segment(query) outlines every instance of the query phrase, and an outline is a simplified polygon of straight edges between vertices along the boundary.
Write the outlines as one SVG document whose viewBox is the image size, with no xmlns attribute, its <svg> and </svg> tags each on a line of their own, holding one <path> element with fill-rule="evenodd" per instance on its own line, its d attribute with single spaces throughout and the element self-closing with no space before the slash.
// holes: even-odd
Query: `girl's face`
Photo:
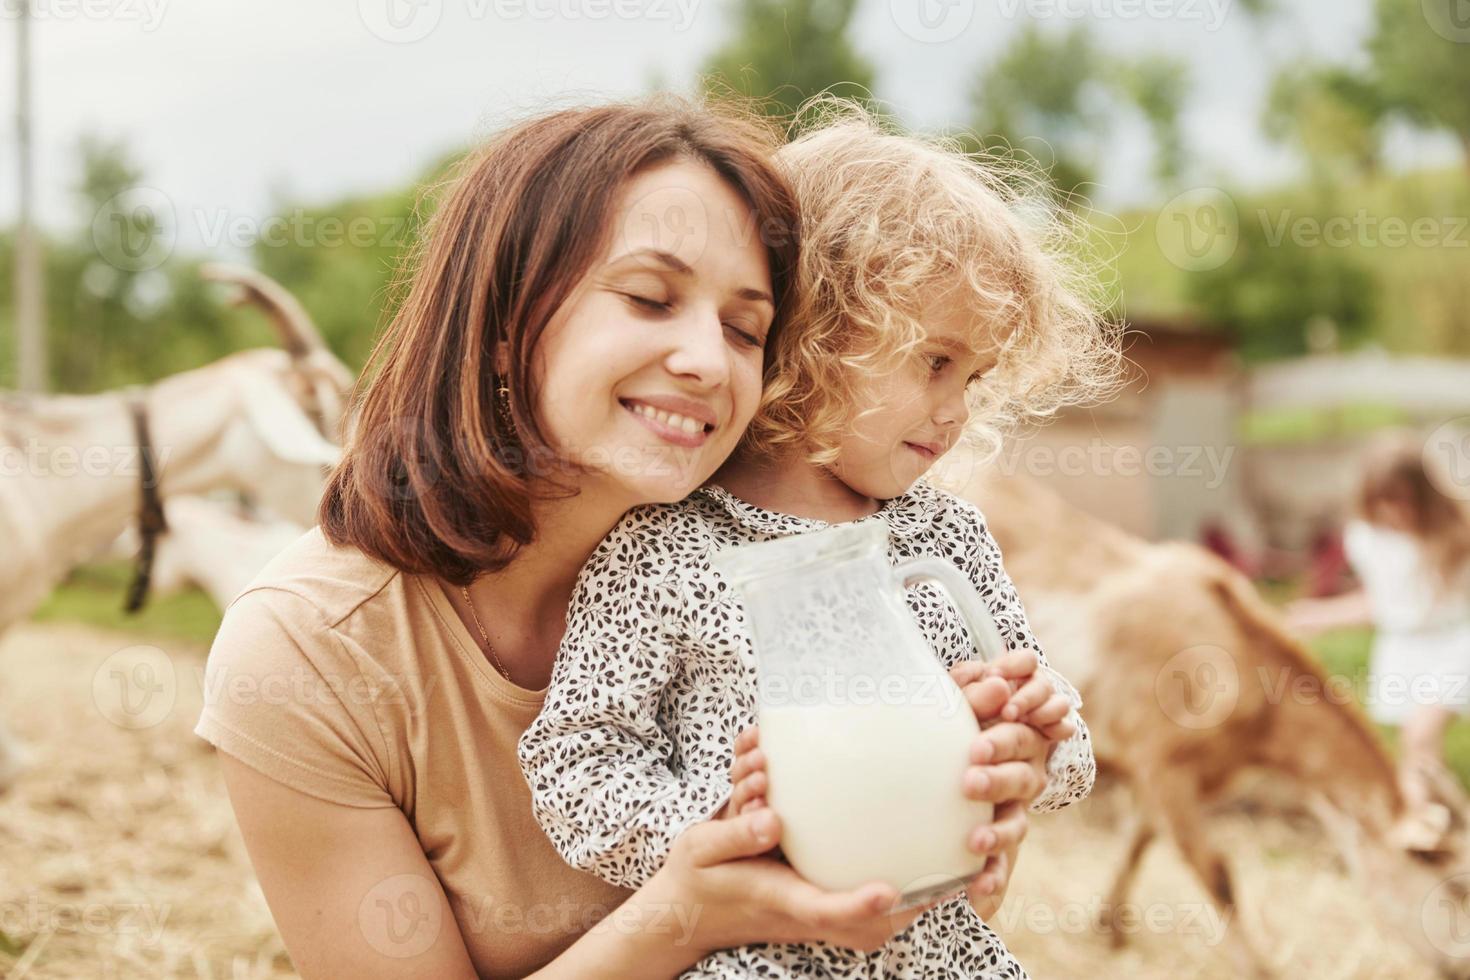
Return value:
<svg viewBox="0 0 1470 980">
<path fill-rule="evenodd" d="M 1372 522 L 1384 527 L 1403 533 L 1413 533 L 1416 528 L 1412 503 L 1409 492 L 1406 488 L 1397 493 L 1388 493 L 1381 496 L 1374 502 L 1370 514 Z"/>
<path fill-rule="evenodd" d="M 971 345 L 973 313 L 963 304 L 963 291 L 954 288 L 935 298 L 920 313 L 928 337 L 909 361 L 888 374 L 864 380 L 858 393 L 858 405 L 876 409 L 855 421 L 838 445 L 839 457 L 830 467 L 832 474 L 856 493 L 882 501 L 902 494 L 956 443 L 970 415 L 966 393 L 997 361 L 998 350 L 975 351 Z"/>
<path fill-rule="evenodd" d="M 540 393 L 536 411 L 550 445 L 561 457 L 589 468 L 580 486 L 632 505 L 679 500 L 703 483 L 733 450 L 756 408 L 761 392 L 764 343 L 775 313 L 767 257 L 751 210 L 739 193 L 704 164 L 679 159 L 647 170 L 629 179 L 614 207 L 608 245 L 551 320 L 537 348 L 534 379 Z"/>
</svg>

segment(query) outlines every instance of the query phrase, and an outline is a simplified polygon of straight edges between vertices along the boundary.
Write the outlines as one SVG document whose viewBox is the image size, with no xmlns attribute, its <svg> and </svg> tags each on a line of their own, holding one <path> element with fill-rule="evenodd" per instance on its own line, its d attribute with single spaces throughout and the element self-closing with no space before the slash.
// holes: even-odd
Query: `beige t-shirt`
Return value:
<svg viewBox="0 0 1470 980">
<path fill-rule="evenodd" d="M 327 801 L 355 807 L 399 807 L 407 817 L 448 897 L 478 973 L 487 978 L 523 977 L 551 960 L 629 894 L 565 864 L 536 824 L 516 755 L 517 741 L 541 708 L 545 692 L 523 689 L 501 677 L 483 656 L 436 581 L 379 563 L 357 549 L 333 547 L 317 527 L 280 554 L 227 609 L 207 662 L 205 706 L 195 732 L 229 755 L 288 786 Z"/>
</svg>

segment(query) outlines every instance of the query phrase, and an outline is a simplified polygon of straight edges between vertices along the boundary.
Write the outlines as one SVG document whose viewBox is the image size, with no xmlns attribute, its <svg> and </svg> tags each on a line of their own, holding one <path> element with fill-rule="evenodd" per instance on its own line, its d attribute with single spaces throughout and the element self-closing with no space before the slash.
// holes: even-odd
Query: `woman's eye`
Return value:
<svg viewBox="0 0 1470 980">
<path fill-rule="evenodd" d="M 624 298 L 638 308 L 651 311 L 663 312 L 668 310 L 672 304 L 636 294 L 624 293 Z"/>
<path fill-rule="evenodd" d="M 948 356 L 940 354 L 930 354 L 925 356 L 929 364 L 931 371 L 937 374 L 948 364 L 950 360 Z"/>
<path fill-rule="evenodd" d="M 974 372 L 967 381 L 967 386 L 973 386 L 983 381 L 987 372 Z"/>
<path fill-rule="evenodd" d="M 728 323 L 724 325 L 738 336 L 743 344 L 749 347 L 755 348 L 759 348 L 763 346 L 763 339 L 758 335 L 750 331 L 742 329 L 738 325 Z"/>
</svg>

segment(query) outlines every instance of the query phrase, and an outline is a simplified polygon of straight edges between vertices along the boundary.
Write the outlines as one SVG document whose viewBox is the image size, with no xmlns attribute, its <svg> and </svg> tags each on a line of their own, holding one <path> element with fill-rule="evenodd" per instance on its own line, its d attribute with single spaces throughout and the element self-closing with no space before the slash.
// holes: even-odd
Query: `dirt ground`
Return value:
<svg viewBox="0 0 1470 980">
<path fill-rule="evenodd" d="M 191 733 L 200 708 L 204 648 L 173 642 L 144 645 L 134 636 L 70 624 L 25 624 L 0 639 L 0 715 L 34 755 L 34 766 L 0 803 L 0 975 L 18 978 L 254 978 L 294 976 L 235 828 L 211 748 Z M 1122 853 L 1127 818 L 1124 794 L 1102 789 L 1080 807 L 1035 819 L 1004 907 L 992 922 L 1034 978 L 1231 978 L 1238 975 L 1224 949 L 1223 925 L 1169 845 L 1157 845 L 1147 856 L 1134 892 L 1130 943 L 1116 952 L 1092 923 Z M 1265 919 L 1289 975 L 1317 978 L 1428 978 L 1432 975 L 1406 946 L 1377 932 L 1362 897 L 1356 896 L 1308 825 L 1234 812 L 1221 815 L 1212 826 L 1236 863 L 1240 891 Z"/>
</svg>

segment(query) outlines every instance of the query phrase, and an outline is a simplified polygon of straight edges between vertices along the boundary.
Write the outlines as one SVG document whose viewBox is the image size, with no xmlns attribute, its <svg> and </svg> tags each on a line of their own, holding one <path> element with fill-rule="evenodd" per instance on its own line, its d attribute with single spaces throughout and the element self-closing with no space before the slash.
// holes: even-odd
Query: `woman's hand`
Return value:
<svg viewBox="0 0 1470 980">
<path fill-rule="evenodd" d="M 734 744 L 735 757 L 730 776 L 733 787 L 731 797 L 721 815 L 727 817 L 735 817 L 766 805 L 767 781 L 765 756 L 759 747 L 759 726 L 753 725 L 740 733 Z"/>
<path fill-rule="evenodd" d="M 992 802 L 996 808 L 991 822 L 975 829 L 967 844 L 974 852 L 989 856 L 985 867 L 967 888 L 967 896 L 983 919 L 993 915 L 1002 902 L 1020 845 L 1028 829 L 1027 807 L 1046 786 L 1045 760 L 1050 744 L 1032 725 L 1020 722 L 993 721 L 1011 697 L 1011 686 L 1003 677 L 993 676 L 961 686 L 977 718 L 987 725 L 971 746 L 971 764 L 964 776 L 964 792 L 969 798 Z M 732 795 L 720 815 L 729 821 L 770 811 L 765 800 L 768 784 L 758 727 L 752 726 L 737 737 L 731 775 Z M 957 680 L 966 680 L 972 671 L 961 671 Z"/>
<path fill-rule="evenodd" d="M 1045 675 L 1037 676 L 1038 658 L 1034 652 L 1018 649 L 991 663 L 967 661 L 949 671 L 983 729 L 971 748 L 971 765 L 963 776 L 966 796 L 995 804 L 992 822 L 975 829 L 967 843 L 974 852 L 989 856 L 986 865 L 966 890 L 970 901 L 983 919 L 993 915 L 1003 900 L 1022 840 L 1028 831 L 1027 808 L 1046 786 L 1046 761 L 1051 745 L 1071 737 L 1077 729 L 1068 718 L 1070 704 Z M 757 727 L 753 726 L 737 736 L 731 773 L 732 795 L 720 815 L 727 822 L 776 816 L 767 805 L 768 779 Z M 899 931 L 924 910 L 919 908 L 890 919 L 893 933 Z M 783 864 L 777 863 L 795 882 L 826 896 Z M 879 946 L 891 934 L 876 936 Z M 896 896 L 889 892 L 887 908 Z"/>
<path fill-rule="evenodd" d="M 760 856 L 737 862 L 753 883 L 770 888 L 763 902 L 764 910 L 785 933 L 766 933 L 770 927 L 750 927 L 752 938 L 726 944 L 755 941 L 822 941 L 869 951 L 877 949 L 935 903 L 901 912 L 890 912 L 899 895 L 893 887 L 877 881 L 848 893 L 828 892 L 803 879 L 784 860 L 776 843 L 780 837 L 779 817 L 766 803 L 768 780 L 765 757 L 759 746 L 759 726 L 752 726 L 739 734 L 734 745 L 736 756 L 731 768 L 732 795 L 718 815 L 719 822 L 749 826 L 762 835 Z M 696 855 L 695 865 L 704 869 L 708 881 L 718 883 L 714 864 Z M 705 834 L 694 826 L 676 841 L 676 849 L 687 836 Z M 748 911 L 737 914 L 744 917 L 753 914 Z M 734 865 L 724 865 L 727 874 Z M 692 837 L 690 843 L 701 847 Z"/>
<path fill-rule="evenodd" d="M 769 855 L 782 833 L 776 812 L 750 796 L 739 812 L 688 827 L 675 841 L 668 860 L 648 886 L 667 905 L 685 908 L 694 923 L 693 941 L 702 953 L 757 942 L 824 942 L 865 951 L 875 951 L 926 909 L 889 912 L 899 895 L 891 886 L 876 882 L 848 892 L 828 892 L 808 882 L 785 863 Z"/>
</svg>

